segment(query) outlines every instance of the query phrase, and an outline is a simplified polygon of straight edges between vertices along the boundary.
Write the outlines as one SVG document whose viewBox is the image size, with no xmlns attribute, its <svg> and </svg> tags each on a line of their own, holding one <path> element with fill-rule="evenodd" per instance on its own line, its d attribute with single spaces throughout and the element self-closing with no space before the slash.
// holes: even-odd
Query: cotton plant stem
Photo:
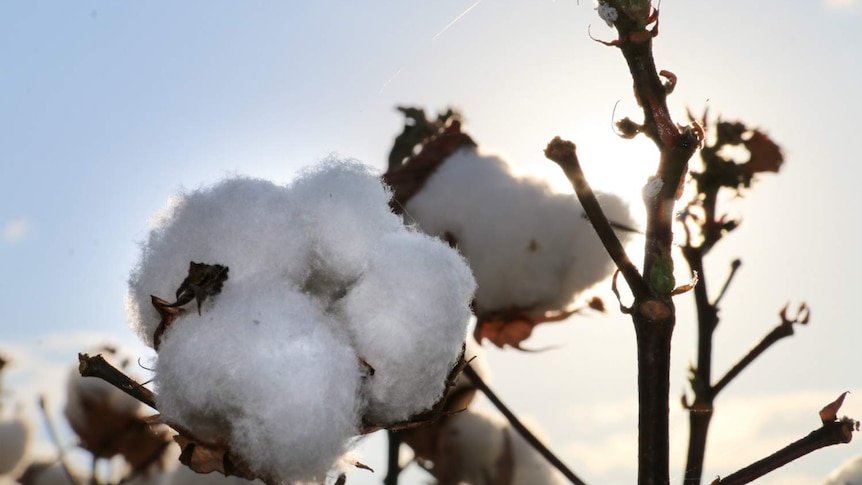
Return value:
<svg viewBox="0 0 862 485">
<path fill-rule="evenodd" d="M 859 425 L 854 421 L 846 418 L 839 421 L 827 422 L 820 428 L 771 455 L 756 462 L 730 475 L 713 481 L 711 485 L 741 485 L 749 483 L 797 459 L 821 448 L 833 445 L 847 443 L 851 441 L 854 428 Z"/>
<path fill-rule="evenodd" d="M 645 296 L 649 293 L 649 289 L 639 272 L 626 253 L 610 222 L 605 215 L 592 189 L 586 179 L 578 159 L 574 143 L 555 137 L 548 145 L 545 150 L 545 156 L 559 165 L 571 183 L 586 214 L 607 251 L 636 297 Z"/>
<path fill-rule="evenodd" d="M 479 390 L 481 390 L 492 403 L 507 419 L 513 428 L 538 452 L 573 484 L 578 485 L 587 485 L 578 477 L 555 455 L 536 437 L 498 397 L 472 368 L 469 364 L 464 367 L 463 372 Z"/>
<path fill-rule="evenodd" d="M 387 430 L 388 446 L 387 460 L 388 460 L 387 474 L 384 480 L 384 485 L 397 485 L 401 469 L 399 458 L 400 458 L 400 451 L 402 440 L 397 431 Z"/>
<path fill-rule="evenodd" d="M 794 321 L 785 320 L 771 331 L 726 373 L 712 388 L 713 395 L 720 393 L 723 389 L 758 357 L 779 340 L 794 335 L 793 325 Z"/>
<path fill-rule="evenodd" d="M 689 437 L 683 485 L 697 485 L 701 484 L 708 432 L 714 409 L 713 405 L 714 395 L 710 387 L 711 377 L 713 334 L 719 322 L 717 307 L 709 301 L 706 276 L 704 270 L 702 248 L 685 245 L 682 252 L 692 272 L 701 275 L 693 293 L 696 305 L 698 334 L 697 345 L 697 364 L 692 370 L 692 387 L 694 391 L 694 402 L 688 405 L 689 415 Z"/>
<path fill-rule="evenodd" d="M 127 394 L 157 411 L 154 394 L 151 391 L 127 376 L 121 371 L 117 369 L 107 362 L 101 355 L 91 356 L 85 353 L 79 353 L 79 372 L 84 377 L 96 377 L 106 381 Z"/>
</svg>

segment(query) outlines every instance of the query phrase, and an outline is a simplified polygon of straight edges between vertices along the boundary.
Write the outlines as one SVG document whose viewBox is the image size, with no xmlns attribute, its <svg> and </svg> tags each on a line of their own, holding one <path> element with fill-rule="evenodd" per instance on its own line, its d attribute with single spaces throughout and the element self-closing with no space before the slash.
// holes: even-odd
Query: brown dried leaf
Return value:
<svg viewBox="0 0 862 485">
<path fill-rule="evenodd" d="M 547 314 L 541 317 L 530 317 L 517 310 L 505 313 L 499 313 L 485 317 L 479 317 L 474 332 L 474 339 L 480 343 L 486 338 L 499 348 L 503 348 L 507 345 L 520 350 L 526 350 L 521 347 L 521 343 L 531 336 L 534 327 L 542 323 L 557 322 L 564 320 L 574 314 L 583 310 L 581 307 L 573 310 L 552 314 Z"/>
<path fill-rule="evenodd" d="M 235 476 L 250 480 L 261 479 L 234 457 L 226 445 L 220 444 L 203 443 L 188 437 L 181 433 L 173 437 L 181 449 L 180 462 L 196 472 L 204 474 L 214 472 L 218 472 L 226 476 Z"/>
<path fill-rule="evenodd" d="M 758 173 L 767 172 L 777 173 L 783 162 L 783 155 L 779 146 L 764 133 L 758 130 L 753 130 L 748 138 L 743 140 L 743 144 L 750 154 L 749 162 L 742 164 L 741 168 L 748 176 L 752 176 Z"/>
<path fill-rule="evenodd" d="M 169 306 L 180 307 L 190 302 L 194 299 L 197 303 L 197 308 L 199 315 L 201 310 L 201 305 L 207 297 L 216 295 L 221 292 L 224 283 L 228 278 L 229 267 L 217 264 L 196 263 L 191 261 L 189 267 L 188 274 L 176 291 L 176 302 Z"/>
<path fill-rule="evenodd" d="M 161 343 L 161 339 L 164 333 L 177 317 L 183 314 L 186 310 L 172 306 L 169 302 L 168 302 L 151 294 L 151 300 L 152 304 L 159 314 L 161 319 L 153 335 L 154 350 L 158 351 Z"/>
<path fill-rule="evenodd" d="M 461 132 L 460 122 L 454 120 L 442 132 L 425 143 L 418 154 L 409 158 L 405 163 L 389 169 L 383 176 L 383 181 L 393 189 L 393 197 L 390 204 L 395 212 L 403 212 L 403 207 L 424 185 L 442 163 L 458 149 L 464 146 L 476 146 L 475 142 L 467 135 Z"/>
<path fill-rule="evenodd" d="M 819 414 L 823 425 L 837 420 L 837 414 L 843 404 L 845 398 L 849 391 L 843 393 L 834 401 L 828 404 L 820 410 Z"/>
</svg>

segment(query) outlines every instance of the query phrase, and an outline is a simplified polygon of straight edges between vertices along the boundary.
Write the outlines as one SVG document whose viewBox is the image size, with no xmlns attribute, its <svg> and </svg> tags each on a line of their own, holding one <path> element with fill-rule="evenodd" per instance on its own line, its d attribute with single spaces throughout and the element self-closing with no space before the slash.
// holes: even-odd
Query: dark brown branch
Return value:
<svg viewBox="0 0 862 485">
<path fill-rule="evenodd" d="M 579 478 L 555 455 L 530 431 L 500 399 L 468 364 L 464 367 L 463 372 L 479 390 L 481 390 L 497 409 L 506 417 L 513 428 L 538 452 L 551 464 L 558 470 L 572 483 L 576 485 L 585 485 L 585 483 Z"/>
<path fill-rule="evenodd" d="M 777 326 L 768 334 L 725 374 L 716 384 L 712 386 L 712 395 L 716 396 L 753 361 L 775 343 L 782 339 L 794 335 L 793 323 L 806 323 L 807 320 L 791 320 L 784 318 L 782 322 Z"/>
<path fill-rule="evenodd" d="M 556 136 L 548 145 L 545 151 L 545 156 L 559 165 L 570 181 L 589 219 L 610 256 L 625 279 L 632 291 L 635 298 L 644 297 L 649 294 L 649 288 L 641 275 L 626 253 L 612 226 L 605 215 L 595 195 L 585 177 L 577 157 L 575 144 Z"/>
<path fill-rule="evenodd" d="M 91 356 L 79 353 L 79 371 L 82 376 L 87 377 L 96 377 L 105 381 L 155 410 L 157 410 L 154 394 L 151 391 L 127 376 L 121 371 L 117 369 L 107 362 L 101 355 Z"/>
<path fill-rule="evenodd" d="M 858 423 L 848 417 L 838 421 L 827 422 L 820 428 L 773 454 L 746 467 L 724 478 L 713 481 L 711 485 L 740 485 L 749 483 L 797 459 L 821 448 L 838 444 L 851 442 L 853 430 L 857 428 Z"/>
<path fill-rule="evenodd" d="M 402 440 L 397 431 L 387 430 L 388 446 L 388 463 L 387 474 L 384 480 L 384 485 L 397 485 L 399 476 L 402 470 L 400 464 L 400 451 Z"/>
<path fill-rule="evenodd" d="M 50 438 L 57 450 L 59 463 L 64 473 L 71 484 L 78 485 L 80 482 L 72 473 L 66 461 L 64 448 L 60 440 L 59 435 L 47 409 L 46 401 L 44 396 L 40 395 L 38 401 L 39 407 L 47 430 Z"/>
</svg>

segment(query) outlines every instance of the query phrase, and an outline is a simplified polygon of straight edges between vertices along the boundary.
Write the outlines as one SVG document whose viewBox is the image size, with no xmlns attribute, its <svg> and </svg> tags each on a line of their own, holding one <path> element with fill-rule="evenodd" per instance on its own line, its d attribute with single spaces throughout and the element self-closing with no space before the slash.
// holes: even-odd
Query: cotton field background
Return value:
<svg viewBox="0 0 862 485">
<path fill-rule="evenodd" d="M 86 455 L 73 449 L 74 439 L 66 419 L 67 381 L 79 353 L 110 344 L 123 348 L 132 370 L 146 377 L 155 353 L 135 336 L 126 313 L 126 293 L 149 233 L 177 194 L 206 190 L 225 179 L 259 179 L 281 187 L 294 183 L 302 169 L 332 158 L 358 160 L 376 175 L 385 171 L 387 154 L 404 123 L 397 105 L 423 106 L 431 113 L 451 105 L 464 113 L 464 128 L 486 154 L 500 155 L 516 174 L 541 178 L 558 193 L 571 193 L 559 170 L 541 151 L 556 134 L 576 142 L 587 176 L 596 188 L 630 205 L 634 225 L 642 223 L 641 190 L 654 164 L 655 151 L 645 139 L 619 140 L 611 130 L 614 117 L 639 116 L 625 63 L 617 51 L 590 40 L 614 38 L 590 2 L 497 0 L 268 3 L 202 2 L 87 2 L 4 2 L 0 7 L 0 252 L 0 355 L 10 360 L 2 373 L 0 466 L 12 461 L 6 445 L 25 440 L 19 421 L 32 428 L 28 458 L 49 459 L 56 455 L 35 402 L 43 394 L 74 465 L 87 469 Z M 763 178 L 751 192 L 730 206 L 744 223 L 709 256 L 707 272 L 716 291 L 735 256 L 744 262 L 723 303 L 715 350 L 714 372 L 721 374 L 777 323 L 777 312 L 786 303 L 808 302 L 813 321 L 768 351 L 717 399 L 704 476 L 726 475 L 819 427 L 818 409 L 846 389 L 851 391 L 842 411 L 858 419 L 862 414 L 858 345 L 862 336 L 854 309 L 862 243 L 856 197 L 860 169 L 854 157 L 862 62 L 852 47 L 859 44 L 862 4 L 853 0 L 804 2 L 664 1 L 661 5 L 661 32 L 654 47 L 659 68 L 672 70 L 680 80 L 669 102 L 678 121 L 688 107 L 761 128 L 783 147 L 786 161 L 779 175 Z M 565 462 L 589 483 L 628 484 L 636 474 L 636 375 L 634 333 L 629 319 L 613 311 L 607 315 L 589 314 L 537 327 L 525 347 L 545 350 L 533 353 L 484 345 L 490 382 L 502 398 L 540 433 Z M 857 442 L 808 455 L 757 483 L 818 484 L 840 463 L 862 453 Z M 674 339 L 672 388 L 681 395 L 686 388 L 686 368 L 694 358 L 694 315 L 689 296 L 677 297 L 679 313 Z M 376 472 L 350 470 L 348 484 L 380 483 L 385 473 L 385 436 L 377 432 L 357 442 L 356 455 Z M 688 416 L 671 400 L 671 477 L 681 482 Z M 466 430 L 502 426 L 485 399 L 479 398 L 477 415 L 464 417 Z M 336 243 L 354 244 L 373 223 L 333 233 Z M 402 483 L 424 483 L 430 476 L 413 466 L 402 475 Z M 607 279 L 594 291 L 615 309 Z M 632 234 L 627 244 L 637 262 L 642 239 Z M 505 245 L 494 229 L 486 228 L 487 244 Z M 532 221 L 552 233 L 554 221 Z"/>
</svg>

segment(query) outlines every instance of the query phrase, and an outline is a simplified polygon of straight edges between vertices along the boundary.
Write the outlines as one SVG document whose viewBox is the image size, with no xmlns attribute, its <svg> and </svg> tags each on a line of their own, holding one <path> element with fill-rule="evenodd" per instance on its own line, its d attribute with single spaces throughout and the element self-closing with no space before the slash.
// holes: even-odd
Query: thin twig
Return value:
<svg viewBox="0 0 862 485">
<path fill-rule="evenodd" d="M 96 377 L 102 379 L 141 402 L 157 411 L 154 394 L 151 391 L 124 374 L 124 373 L 107 362 L 101 355 L 91 356 L 79 353 L 79 371 L 82 376 L 87 377 Z"/>
<path fill-rule="evenodd" d="M 741 260 L 738 258 L 732 261 L 731 266 L 731 271 L 725 281 L 718 295 L 712 304 L 714 307 L 718 307 L 719 303 L 724 297 L 729 286 L 741 265 Z"/>
<path fill-rule="evenodd" d="M 50 438 L 57 450 L 59 463 L 64 473 L 69 480 L 71 484 L 77 485 L 80 483 L 72 473 L 66 462 L 65 451 L 60 439 L 59 435 L 47 409 L 46 400 L 44 396 L 40 394 L 38 401 L 39 406 L 47 430 Z"/>
<path fill-rule="evenodd" d="M 605 215 L 594 193 L 586 179 L 577 157 L 575 144 L 556 136 L 548 145 L 545 151 L 545 156 L 556 163 L 561 167 L 571 183 L 589 219 L 606 249 L 628 284 L 636 299 L 644 297 L 650 293 L 648 286 L 639 272 L 626 253 L 612 226 Z"/>
<path fill-rule="evenodd" d="M 530 431 L 500 399 L 468 364 L 464 367 L 463 372 L 477 388 L 481 390 L 500 412 L 506 417 L 513 428 L 538 452 L 551 464 L 558 470 L 572 483 L 576 485 L 587 485 L 579 478 Z"/>
<path fill-rule="evenodd" d="M 805 323 L 805 321 L 791 320 L 784 318 L 782 322 L 771 331 L 753 348 L 724 375 L 716 384 L 712 386 L 712 397 L 716 396 L 736 377 L 761 354 L 778 341 L 794 334 L 793 323 Z"/>
<path fill-rule="evenodd" d="M 749 483 L 797 459 L 821 448 L 837 444 L 847 443 L 851 442 L 853 430 L 859 425 L 853 419 L 845 418 L 839 421 L 827 422 L 820 428 L 773 454 L 750 465 L 724 478 L 713 481 L 711 485 L 741 485 Z"/>
</svg>

